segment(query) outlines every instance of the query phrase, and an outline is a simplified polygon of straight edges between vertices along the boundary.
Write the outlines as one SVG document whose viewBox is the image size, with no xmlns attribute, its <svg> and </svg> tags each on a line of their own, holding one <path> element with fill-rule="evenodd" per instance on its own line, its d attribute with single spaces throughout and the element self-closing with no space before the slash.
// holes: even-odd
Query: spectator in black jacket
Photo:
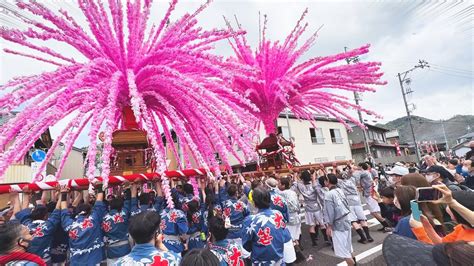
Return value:
<svg viewBox="0 0 474 266">
<path fill-rule="evenodd" d="M 471 150 L 466 153 L 465 158 L 467 160 L 474 160 L 474 139 L 472 142 L 471 140 L 467 146 L 470 147 Z"/>
</svg>

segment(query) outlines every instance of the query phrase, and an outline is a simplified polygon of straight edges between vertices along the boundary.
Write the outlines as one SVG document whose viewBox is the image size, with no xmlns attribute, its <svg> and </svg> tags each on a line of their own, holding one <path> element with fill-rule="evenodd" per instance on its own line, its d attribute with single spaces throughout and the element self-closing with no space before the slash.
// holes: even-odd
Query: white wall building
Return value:
<svg viewBox="0 0 474 266">
<path fill-rule="evenodd" d="M 296 157 L 302 165 L 341 160 L 348 160 L 352 159 L 350 146 L 347 131 L 343 124 L 334 119 L 323 117 L 318 117 L 314 123 L 314 128 L 310 121 L 299 120 L 290 115 L 287 121 L 285 114 L 281 114 L 277 122 L 279 130 L 288 141 L 291 135 L 295 145 L 295 151 Z M 259 132 L 260 142 L 267 136 L 262 126 Z M 230 160 L 232 165 L 237 165 L 238 161 L 233 156 Z"/>
<path fill-rule="evenodd" d="M 83 152 L 80 148 L 73 147 L 68 156 L 65 163 L 61 174 L 60 179 L 73 179 L 80 178 L 84 177 L 84 165 Z M 55 150 L 54 158 L 57 158 L 51 163 L 58 169 L 60 165 L 60 160 L 63 156 L 62 153 L 64 148 L 60 147 Z"/>
</svg>

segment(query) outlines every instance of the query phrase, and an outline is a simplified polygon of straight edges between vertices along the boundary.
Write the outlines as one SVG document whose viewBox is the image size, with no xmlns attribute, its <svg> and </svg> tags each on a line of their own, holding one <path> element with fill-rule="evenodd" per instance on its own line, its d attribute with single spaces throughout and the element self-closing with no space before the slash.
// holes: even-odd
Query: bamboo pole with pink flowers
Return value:
<svg viewBox="0 0 474 266">
<path fill-rule="evenodd" d="M 247 110 L 258 111 L 255 106 L 233 89 L 234 78 L 250 79 L 253 68 L 227 60 L 210 52 L 217 41 L 231 38 L 245 32 L 222 29 L 206 30 L 198 26 L 197 16 L 206 8 L 209 2 L 205 3 L 194 12 L 173 20 L 169 17 L 177 5 L 177 0 L 172 0 L 164 16 L 157 24 L 152 24 L 150 11 L 154 1 L 148 0 L 123 1 L 115 0 L 78 0 L 77 4 L 87 23 L 84 28 L 65 9 L 52 10 L 39 1 L 17 1 L 17 7 L 29 15 L 17 17 L 29 29 L 25 30 L 1 27 L 0 38 L 25 48 L 20 51 L 6 48 L 3 52 L 27 57 L 57 66 L 54 71 L 16 78 L 0 86 L 0 113 L 8 113 L 23 108 L 19 113 L 0 128 L 0 181 L 10 165 L 21 159 L 44 131 L 62 121 L 69 121 L 66 127 L 54 141 L 52 147 L 57 147 L 60 142 L 64 142 L 66 147 L 55 177 L 60 178 L 66 160 L 76 140 L 82 131 L 87 129 L 90 142 L 87 157 L 88 162 L 87 176 L 90 184 L 96 179 L 96 159 L 100 154 L 102 163 L 100 177 L 106 187 L 109 182 L 110 156 L 112 152 L 112 132 L 123 125 L 121 110 L 130 105 L 140 128 L 146 130 L 157 164 L 157 172 L 162 178 L 163 190 L 168 199 L 168 205 L 172 206 L 164 145 L 161 136 L 163 130 L 167 143 L 174 142 L 168 132 L 171 127 L 176 133 L 181 145 L 190 151 L 196 162 L 207 171 L 218 166 L 214 153 L 218 152 L 223 163 L 230 168 L 229 157 L 233 153 L 242 164 L 255 158 L 252 141 L 254 133 L 253 126 L 258 119 Z M 81 57 L 69 55 L 51 46 L 51 41 L 66 45 L 76 50 Z M 103 129 L 104 135 L 102 154 L 98 152 L 97 136 Z M 50 149 L 38 172 L 45 168 L 55 149 Z M 243 151 L 243 155 L 237 154 L 229 143 L 229 137 L 235 140 L 234 144 Z"/>
<path fill-rule="evenodd" d="M 375 92 L 375 86 L 387 84 L 379 79 L 383 74 L 380 70 L 380 62 L 359 62 L 347 65 L 344 59 L 367 54 L 369 50 L 369 45 L 365 45 L 359 48 L 346 52 L 327 56 L 314 57 L 298 64 L 298 60 L 309 52 L 310 48 L 315 44 L 319 29 L 300 45 L 301 37 L 310 25 L 303 21 L 309 10 L 305 10 L 293 29 L 283 42 L 268 40 L 266 35 L 267 25 L 267 19 L 265 15 L 263 26 L 260 33 L 260 42 L 254 50 L 247 42 L 246 35 L 234 35 L 230 42 L 235 54 L 232 60 L 256 69 L 254 81 L 238 78 L 234 79 L 234 88 L 242 94 L 247 96 L 254 105 L 258 107 L 259 111 L 254 113 L 264 125 L 267 134 L 275 133 L 275 122 L 281 112 L 288 108 L 299 119 L 315 121 L 315 115 L 325 114 L 338 120 L 345 125 L 350 128 L 346 121 L 350 121 L 361 127 L 364 127 L 359 120 L 348 115 L 345 109 L 357 109 L 370 115 L 377 115 L 373 112 L 352 103 L 348 98 L 334 93 L 338 91 L 365 92 Z M 230 22 L 226 20 L 229 30 L 233 30 Z M 240 32 L 242 27 L 237 20 L 237 26 Z M 253 31 L 249 30 L 249 34 Z"/>
</svg>

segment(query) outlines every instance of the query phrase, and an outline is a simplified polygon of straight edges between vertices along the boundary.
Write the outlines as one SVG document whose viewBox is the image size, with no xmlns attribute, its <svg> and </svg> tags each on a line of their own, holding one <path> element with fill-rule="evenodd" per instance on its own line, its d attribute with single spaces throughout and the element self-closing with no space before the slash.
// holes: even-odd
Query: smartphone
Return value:
<svg viewBox="0 0 474 266">
<path fill-rule="evenodd" d="M 416 200 L 411 200 L 410 203 L 413 218 L 417 221 L 421 221 L 421 211 L 420 213 L 418 202 L 414 201 Z"/>
<path fill-rule="evenodd" d="M 419 202 L 429 202 L 437 200 L 442 196 L 440 191 L 435 188 L 431 187 L 420 187 L 416 189 L 416 201 Z"/>
</svg>

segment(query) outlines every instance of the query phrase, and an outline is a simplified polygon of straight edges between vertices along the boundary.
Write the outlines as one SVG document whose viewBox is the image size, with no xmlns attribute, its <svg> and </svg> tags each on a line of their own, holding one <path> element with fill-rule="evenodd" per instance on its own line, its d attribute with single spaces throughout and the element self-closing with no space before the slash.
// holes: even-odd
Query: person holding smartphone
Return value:
<svg viewBox="0 0 474 266">
<path fill-rule="evenodd" d="M 410 225 L 414 234 L 415 234 L 418 239 L 424 242 L 432 244 L 446 243 L 459 241 L 474 242 L 474 192 L 468 191 L 456 191 L 452 192 L 445 184 L 433 186 L 433 187 L 439 190 L 444 196 L 440 199 L 433 201 L 433 203 L 442 204 L 440 203 L 447 204 L 446 210 L 450 215 L 452 219 L 459 223 L 454 227 L 454 231 L 444 237 L 439 236 L 428 221 L 426 217 L 421 216 L 421 221 L 418 221 L 412 217 L 410 220 Z"/>
</svg>

